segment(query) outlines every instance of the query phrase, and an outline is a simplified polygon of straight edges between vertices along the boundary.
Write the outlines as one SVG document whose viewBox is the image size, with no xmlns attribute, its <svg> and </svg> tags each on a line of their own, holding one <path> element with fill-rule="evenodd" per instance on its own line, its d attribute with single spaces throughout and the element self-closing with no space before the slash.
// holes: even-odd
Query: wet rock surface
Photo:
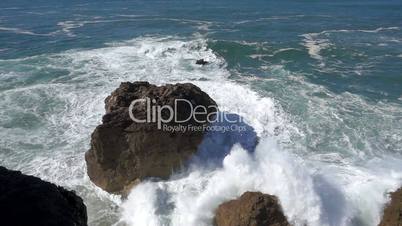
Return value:
<svg viewBox="0 0 402 226">
<path fill-rule="evenodd" d="M 172 116 L 177 119 L 162 124 L 169 127 L 178 126 L 186 127 L 191 126 L 205 126 L 207 117 L 213 115 L 217 110 L 217 105 L 208 95 L 195 85 L 189 83 L 179 84 L 169 84 L 162 86 L 153 85 L 146 82 L 123 82 L 105 101 L 106 113 L 103 117 L 103 123 L 96 128 L 91 137 L 91 148 L 85 155 L 88 175 L 94 184 L 111 193 L 124 194 L 133 186 L 145 178 L 155 177 L 165 179 L 169 177 L 174 171 L 179 169 L 196 151 L 204 136 L 204 131 L 200 130 L 173 131 L 164 129 L 163 125 L 158 125 L 158 119 L 141 122 L 150 118 L 149 106 L 169 106 L 177 109 Z M 194 110 L 188 106 L 202 106 L 206 108 L 205 114 L 199 114 L 196 119 L 192 117 L 187 120 Z M 159 116 L 164 119 L 169 119 L 171 113 L 166 109 L 161 111 Z M 130 116 L 129 111 L 138 121 L 134 122 Z M 130 103 L 137 101 L 130 110 Z M 147 97 L 150 102 L 144 101 Z"/>
<path fill-rule="evenodd" d="M 30 226 L 34 225 L 53 226 L 87 226 L 87 211 L 82 199 L 73 192 L 48 182 L 44 181 L 37 177 L 25 175 L 18 171 L 9 170 L 0 166 L 0 207 L 1 225 L 14 226 Z"/>
<path fill-rule="evenodd" d="M 391 200 L 389 204 L 385 207 L 383 217 L 379 225 L 380 226 L 402 226 L 402 188 L 399 188 L 398 190 L 392 193 L 391 194 Z"/>
<path fill-rule="evenodd" d="M 226 202 L 222 204 L 217 208 L 214 223 L 215 226 L 290 226 L 282 210 L 278 200 L 275 196 L 265 194 L 258 192 L 245 192 L 242 196 L 237 199 Z"/>
</svg>

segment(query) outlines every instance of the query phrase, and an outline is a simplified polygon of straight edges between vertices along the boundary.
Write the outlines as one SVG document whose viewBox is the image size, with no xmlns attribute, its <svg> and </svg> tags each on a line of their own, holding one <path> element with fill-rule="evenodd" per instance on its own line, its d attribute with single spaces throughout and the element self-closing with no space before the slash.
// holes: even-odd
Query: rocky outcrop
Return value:
<svg viewBox="0 0 402 226">
<path fill-rule="evenodd" d="M 0 205 L 1 225 L 14 226 L 28 226 L 35 225 L 58 226 L 83 226 L 87 225 L 87 217 L 86 208 L 82 199 L 73 192 L 40 179 L 32 176 L 23 175 L 21 172 L 8 170 L 4 167 L 0 167 Z"/>
<path fill-rule="evenodd" d="M 283 213 L 280 205 L 278 199 L 274 196 L 269 195 L 258 192 L 245 192 L 240 198 L 226 202 L 222 204 L 217 208 L 214 223 L 215 226 L 290 226 L 286 218 Z"/>
<path fill-rule="evenodd" d="M 391 194 L 391 201 L 386 207 L 384 211 L 383 217 L 379 225 L 380 226 L 402 226 L 402 188 L 399 188 L 398 190 L 392 193 Z"/>
<path fill-rule="evenodd" d="M 196 61 L 196 64 L 200 65 L 204 65 L 203 66 L 207 64 L 209 64 L 209 62 L 203 59 L 200 59 Z"/>
<path fill-rule="evenodd" d="M 90 149 L 85 155 L 88 175 L 94 184 L 111 193 L 123 194 L 135 184 L 147 177 L 168 178 L 174 170 L 179 169 L 197 150 L 197 146 L 202 142 L 204 130 L 182 130 L 191 125 L 201 127 L 208 124 L 204 121 L 209 117 L 213 116 L 217 110 L 216 103 L 205 93 L 191 83 L 159 86 L 152 85 L 147 82 L 124 82 L 105 101 L 106 113 L 103 117 L 103 123 L 96 128 L 92 135 Z M 167 109 L 160 111 L 156 110 L 156 115 L 151 109 L 156 106 L 169 106 L 178 109 L 172 113 L 175 119 L 158 125 L 159 119 L 168 119 L 171 114 Z M 201 114 L 186 120 L 193 113 L 191 107 L 202 106 L 207 107 L 206 114 Z M 181 130 L 170 130 L 173 128 L 177 128 L 182 125 Z M 135 103 L 130 110 L 130 104 Z M 155 120 L 148 120 L 156 116 Z M 131 118 L 129 112 L 133 113 Z"/>
</svg>

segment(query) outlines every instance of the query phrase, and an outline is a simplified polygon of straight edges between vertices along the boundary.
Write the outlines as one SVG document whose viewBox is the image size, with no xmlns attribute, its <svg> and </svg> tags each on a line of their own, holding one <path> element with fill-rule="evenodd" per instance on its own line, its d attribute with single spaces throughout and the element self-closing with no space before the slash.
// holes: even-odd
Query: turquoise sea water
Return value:
<svg viewBox="0 0 402 226">
<path fill-rule="evenodd" d="M 0 165 L 32 174 L 74 190 L 83 197 L 88 208 L 90 225 L 170 225 L 197 226 L 210 225 L 214 209 L 221 202 L 238 196 L 248 190 L 258 190 L 278 196 L 288 218 L 296 225 L 377 225 L 388 193 L 402 184 L 402 2 L 397 1 L 188 1 L 11 1 L 0 1 Z M 106 194 L 91 184 L 85 173 L 84 151 L 88 150 L 90 135 L 104 113 L 103 100 L 121 81 L 145 80 L 158 84 L 190 81 L 199 86 L 215 99 L 222 110 L 239 113 L 255 130 L 262 141 L 253 155 L 236 146 L 225 160 L 222 168 L 195 168 L 180 174 L 165 182 L 144 182 L 133 190 L 128 200 Z M 208 60 L 212 63 L 203 67 L 193 64 L 200 57 Z"/>
</svg>

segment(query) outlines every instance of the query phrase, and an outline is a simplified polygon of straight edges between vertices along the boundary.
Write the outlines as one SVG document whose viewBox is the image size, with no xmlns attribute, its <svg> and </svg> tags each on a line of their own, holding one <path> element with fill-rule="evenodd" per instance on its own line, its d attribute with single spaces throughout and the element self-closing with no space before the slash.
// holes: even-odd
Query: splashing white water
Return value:
<svg viewBox="0 0 402 226">
<path fill-rule="evenodd" d="M 278 196 L 288 218 L 297 225 L 302 225 L 307 222 L 311 225 L 320 225 L 320 201 L 314 190 L 312 179 L 302 166 L 301 162 L 294 157 L 280 151 L 273 141 L 269 139 L 264 139 L 257 148 L 255 154 L 251 154 L 237 146 L 233 147 L 232 152 L 224 159 L 222 168 L 212 169 L 197 169 L 189 172 L 184 175 L 180 175 L 167 182 L 145 182 L 134 189 L 123 206 L 123 220 L 134 225 L 175 225 L 179 226 L 190 225 L 206 226 L 211 225 L 214 212 L 218 205 L 225 201 L 239 196 L 246 191 L 259 191 Z M 151 196 L 144 206 L 144 200 L 138 199 L 144 192 Z M 154 220 L 146 221 L 145 217 Z"/>
<path fill-rule="evenodd" d="M 385 161 L 375 161 L 368 163 L 375 170 L 354 166 L 325 165 L 319 162 L 307 162 L 279 148 L 271 138 L 265 138 L 258 146 L 254 154 L 248 153 L 236 145 L 230 154 L 224 159 L 222 168 L 210 169 L 193 169 L 187 173 L 173 176 L 171 180 L 164 182 L 145 182 L 134 188 L 127 200 L 123 204 L 122 221 L 134 226 L 141 225 L 157 226 L 168 225 L 195 225 L 204 226 L 211 225 L 215 210 L 222 202 L 238 197 L 246 191 L 259 191 L 279 197 L 283 209 L 290 222 L 296 226 L 300 225 L 325 226 L 375 225 L 380 219 L 381 208 L 384 203 L 384 192 L 390 189 L 395 189 L 402 176 L 398 159 L 387 159 L 387 167 L 382 167 Z M 316 165 L 312 171 L 311 163 Z"/>
<path fill-rule="evenodd" d="M 307 160 L 297 156 L 297 150 L 289 150 L 277 144 L 291 142 L 293 134 L 302 134 L 272 98 L 262 97 L 248 87 L 228 80 L 230 74 L 225 65 L 225 61 L 208 48 L 205 40 L 186 40 L 175 37 L 154 38 L 146 37 L 118 43 L 110 43 L 106 47 L 89 50 L 72 50 L 59 54 L 45 55 L 13 60 L 0 60 L 0 105 L 6 107 L 0 111 L 0 137 L 0 163 L 10 168 L 21 170 L 75 190 L 83 197 L 88 207 L 90 225 L 112 224 L 116 222 L 139 226 L 178 225 L 210 225 L 214 209 L 223 201 L 237 197 L 247 190 L 256 190 L 279 196 L 285 213 L 295 225 L 366 225 L 375 225 L 379 220 L 381 209 L 386 200 L 386 192 L 397 187 L 401 179 L 401 168 L 400 159 L 381 154 L 380 158 L 357 163 L 335 154 L 327 155 L 311 153 Z M 215 99 L 222 110 L 239 114 L 262 138 L 254 154 L 248 153 L 238 146 L 234 146 L 230 154 L 224 159 L 223 167 L 211 168 L 193 167 L 188 171 L 173 176 L 170 180 L 163 182 L 144 182 L 134 189 L 127 200 L 122 204 L 118 197 L 106 194 L 90 183 L 86 175 L 83 154 L 88 147 L 91 132 L 101 119 L 104 98 L 122 81 L 144 80 L 158 84 L 190 81 L 199 86 Z M 201 57 L 213 63 L 202 67 L 193 63 Z M 9 66 L 16 65 L 23 69 L 15 70 Z"/>
</svg>

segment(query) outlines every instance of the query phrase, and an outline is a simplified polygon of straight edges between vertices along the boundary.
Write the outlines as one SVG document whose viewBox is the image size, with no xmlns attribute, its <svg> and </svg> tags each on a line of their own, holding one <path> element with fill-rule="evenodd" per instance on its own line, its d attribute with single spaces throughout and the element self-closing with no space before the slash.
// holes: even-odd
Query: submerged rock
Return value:
<svg viewBox="0 0 402 226">
<path fill-rule="evenodd" d="M 26 226 L 35 225 L 58 226 L 87 226 L 87 215 L 86 208 L 82 199 L 73 192 L 40 179 L 36 177 L 25 175 L 18 171 L 12 171 L 0 166 L 0 206 L 1 224 L 9 226 Z"/>
<path fill-rule="evenodd" d="M 200 65 L 204 65 L 209 64 L 209 62 L 203 59 L 200 59 L 196 61 L 196 64 Z"/>
<path fill-rule="evenodd" d="M 133 186 L 146 177 L 168 178 L 172 172 L 180 168 L 196 151 L 204 136 L 204 130 L 169 130 L 163 126 L 167 126 L 171 129 L 175 126 L 187 127 L 191 125 L 196 126 L 206 126 L 205 122 L 197 122 L 193 117 L 185 121 L 193 112 L 189 103 L 194 107 L 203 106 L 207 108 L 205 115 L 197 115 L 197 120 L 202 121 L 217 111 L 216 103 L 198 87 L 191 83 L 159 86 L 152 85 L 147 82 L 124 82 L 105 101 L 106 113 L 103 118 L 103 123 L 96 128 L 92 135 L 90 149 L 85 156 L 88 174 L 94 184 L 111 193 L 125 194 Z M 165 108 L 160 115 L 156 114 L 156 120 L 149 120 L 145 122 L 134 122 L 129 113 L 130 104 L 134 101 L 139 101 L 131 108 L 132 116 L 139 120 L 151 119 L 154 114 L 148 109 L 154 106 L 166 106 L 175 107 L 175 101 L 183 99 L 188 102 L 179 101 L 176 105 L 177 112 L 173 112 L 173 116 L 184 122 L 171 121 L 158 125 L 158 118 L 168 119 L 171 114 Z M 139 102 L 145 98 L 149 98 L 147 102 Z"/>
<path fill-rule="evenodd" d="M 215 226 L 290 226 L 285 216 L 282 211 L 281 207 L 277 198 L 274 196 L 269 195 L 258 192 L 245 192 L 240 198 L 226 202 L 222 204 L 217 208 L 214 223 Z"/>
<path fill-rule="evenodd" d="M 384 211 L 383 217 L 379 225 L 380 226 L 401 226 L 402 224 L 402 188 L 399 188 L 398 190 L 392 193 L 391 194 L 391 201 L 386 207 Z"/>
</svg>

